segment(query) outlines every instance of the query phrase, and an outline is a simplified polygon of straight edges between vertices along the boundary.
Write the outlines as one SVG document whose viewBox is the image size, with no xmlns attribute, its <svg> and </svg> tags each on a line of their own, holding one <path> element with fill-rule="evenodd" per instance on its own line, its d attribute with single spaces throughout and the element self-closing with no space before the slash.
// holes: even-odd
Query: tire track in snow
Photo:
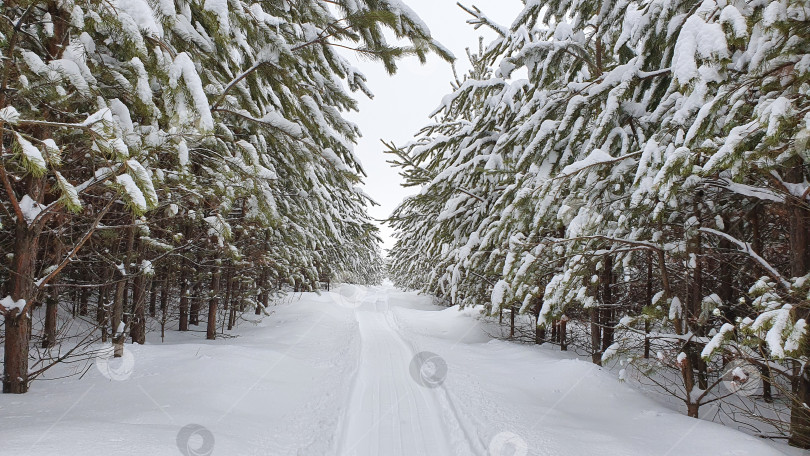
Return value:
<svg viewBox="0 0 810 456">
<path fill-rule="evenodd" d="M 361 343 L 361 355 L 351 394 L 341 422 L 336 453 L 340 456 L 369 456 L 470 455 L 470 450 L 463 451 L 457 439 L 451 439 L 451 430 L 462 428 L 458 422 L 454 423 L 448 429 L 448 412 L 457 422 L 457 417 L 451 407 L 447 408 L 447 400 L 443 391 L 423 387 L 410 377 L 409 366 L 415 352 L 402 338 L 391 323 L 387 299 L 381 294 L 372 302 L 365 303 L 356 310 Z"/>
</svg>

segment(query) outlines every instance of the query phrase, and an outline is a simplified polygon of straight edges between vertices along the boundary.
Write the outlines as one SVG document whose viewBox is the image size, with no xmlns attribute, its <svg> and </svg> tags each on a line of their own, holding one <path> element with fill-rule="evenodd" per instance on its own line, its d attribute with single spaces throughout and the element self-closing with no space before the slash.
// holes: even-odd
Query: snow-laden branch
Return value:
<svg viewBox="0 0 810 456">
<path fill-rule="evenodd" d="M 726 233 L 714 229 L 702 227 L 698 230 L 704 233 L 711 234 L 721 237 L 733 243 L 739 247 L 741 251 L 747 254 L 764 268 L 771 277 L 782 285 L 786 290 L 790 290 L 790 283 L 771 265 L 763 258 L 759 254 L 755 252 L 750 243 L 742 241 Z"/>
<path fill-rule="evenodd" d="M 501 26 L 493 21 L 482 12 L 478 7 L 474 6 L 470 8 L 465 6 L 459 2 L 456 4 L 463 10 L 474 17 L 466 21 L 468 24 L 473 25 L 475 30 L 485 25 L 497 33 L 502 37 L 506 38 L 509 32 L 508 28 Z"/>
<path fill-rule="evenodd" d="M 757 187 L 745 184 L 734 182 L 725 178 L 721 178 L 710 181 L 711 184 L 730 191 L 740 195 L 778 203 L 785 203 L 785 196 L 769 188 Z"/>
</svg>

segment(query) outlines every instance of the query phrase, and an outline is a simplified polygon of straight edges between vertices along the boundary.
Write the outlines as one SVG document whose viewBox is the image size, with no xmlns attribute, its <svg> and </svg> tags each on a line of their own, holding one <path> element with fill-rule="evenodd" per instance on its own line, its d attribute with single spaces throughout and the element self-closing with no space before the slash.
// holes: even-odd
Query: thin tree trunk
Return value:
<svg viewBox="0 0 810 456">
<path fill-rule="evenodd" d="M 606 255 L 604 261 L 604 267 L 602 281 L 602 298 L 603 306 L 601 310 L 602 316 L 601 320 L 602 328 L 601 352 L 605 352 L 614 342 L 614 327 L 613 316 L 614 312 L 612 291 L 613 273 L 613 256 Z"/>
<path fill-rule="evenodd" d="M 515 307 L 513 306 L 511 307 L 510 308 L 510 333 L 509 337 L 510 339 L 514 338 L 515 332 Z"/>
<path fill-rule="evenodd" d="M 180 288 L 179 313 L 179 331 L 188 331 L 189 318 L 188 313 L 189 304 L 188 289 L 188 265 L 185 257 L 181 263 Z"/>
<path fill-rule="evenodd" d="M 101 334 L 101 339 L 103 343 L 106 343 L 108 338 L 108 330 L 107 325 L 108 319 L 106 302 L 109 291 L 109 285 L 106 284 L 99 287 L 99 292 L 97 297 L 96 320 L 100 328 Z M 109 280 L 106 271 L 103 276 L 106 283 Z"/>
<path fill-rule="evenodd" d="M 56 288 L 54 287 L 49 295 L 46 299 L 46 309 L 44 329 L 42 344 L 42 348 L 50 348 L 56 345 L 58 310 L 58 306 L 59 294 Z"/>
<path fill-rule="evenodd" d="M 212 273 L 211 292 L 211 296 L 209 300 L 207 330 L 207 339 L 212 340 L 216 339 L 216 324 L 217 310 L 220 288 L 220 268 L 215 266 L 215 269 Z"/>
<path fill-rule="evenodd" d="M 592 306 L 589 310 L 590 317 L 591 341 L 592 363 L 602 366 L 600 344 L 601 346 L 601 330 L 599 322 L 599 310 L 597 306 Z"/>
<path fill-rule="evenodd" d="M 122 278 L 117 283 L 115 299 L 113 304 L 111 324 L 111 329 L 113 333 L 112 341 L 114 346 L 114 357 L 119 357 L 123 356 L 124 344 L 126 337 L 126 329 L 124 321 L 124 308 L 129 279 L 128 276 L 128 267 L 132 260 L 132 255 L 134 247 L 134 240 L 135 232 L 132 226 L 127 229 L 127 238 L 126 251 L 123 262 L 118 271 Z"/>
<path fill-rule="evenodd" d="M 83 287 L 79 291 L 79 316 L 87 316 L 88 312 L 89 290 Z"/>
<path fill-rule="evenodd" d="M 16 308 L 6 313 L 4 320 L 5 331 L 4 350 L 4 361 L 3 392 L 19 394 L 27 392 L 28 388 L 28 362 L 30 335 L 30 318 L 28 313 L 19 313 Z M 38 246 L 39 234 L 29 229 L 26 220 L 21 220 L 16 223 L 14 253 L 10 283 L 11 296 L 14 301 L 31 299 L 34 274 L 34 268 Z"/>
<path fill-rule="evenodd" d="M 197 326 L 199 323 L 199 315 L 201 306 L 202 296 L 200 283 L 201 282 L 197 281 L 192 288 L 192 295 L 190 299 L 189 324 Z"/>
<path fill-rule="evenodd" d="M 647 258 L 647 270 L 646 293 L 646 302 L 647 306 L 652 307 L 653 293 L 653 264 L 652 253 L 649 251 Z M 644 323 L 644 330 L 645 334 L 644 343 L 644 358 L 648 359 L 650 355 L 650 340 L 648 336 L 650 329 L 649 319 L 645 318 Z"/>
<path fill-rule="evenodd" d="M 163 282 L 163 286 L 161 288 L 160 304 L 161 312 L 161 340 L 164 341 L 165 339 L 165 332 L 166 324 L 168 317 L 168 307 L 170 287 L 170 282 L 171 270 L 168 266 L 166 269 L 166 275 Z"/>
<path fill-rule="evenodd" d="M 810 400 L 810 371 L 806 367 L 799 370 L 799 377 L 795 379 L 794 384 L 793 399 L 791 403 L 790 432 L 789 444 L 802 448 L 810 448 L 810 410 L 807 405 Z M 807 212 L 804 208 L 795 203 L 788 206 L 790 222 L 790 261 L 791 277 L 801 277 L 807 274 Z M 800 157 L 795 159 L 796 163 L 786 174 L 786 181 L 794 183 L 803 183 L 805 179 L 804 164 Z M 800 355 L 810 356 L 810 342 L 805 334 Z M 803 309 L 796 309 L 794 318 L 808 318 L 808 312 Z"/>
<path fill-rule="evenodd" d="M 264 308 L 266 308 L 268 301 L 268 290 L 266 286 L 267 276 L 267 268 L 262 267 L 260 277 L 259 283 L 260 291 L 258 302 L 255 311 L 255 315 L 261 315 Z"/>
<path fill-rule="evenodd" d="M 543 298 L 537 296 L 535 304 L 533 307 L 533 314 L 535 318 L 536 323 L 535 332 L 535 344 L 542 345 L 546 340 L 546 323 L 541 324 L 539 319 L 540 313 L 542 309 L 543 303 Z"/>
<path fill-rule="evenodd" d="M 239 298 L 239 289 L 240 283 L 236 282 L 235 284 L 232 276 L 232 281 L 231 300 L 229 316 L 228 323 L 228 330 L 232 330 L 235 324 Z"/>
<path fill-rule="evenodd" d="M 146 321 L 145 296 L 145 284 L 146 280 L 142 272 L 139 271 L 133 282 L 133 316 L 130 335 L 133 343 L 145 344 Z"/>
<path fill-rule="evenodd" d="M 150 287 L 149 285 L 150 290 L 149 307 L 149 316 L 153 318 L 156 316 L 157 298 L 158 281 L 151 277 L 150 281 Z"/>
</svg>

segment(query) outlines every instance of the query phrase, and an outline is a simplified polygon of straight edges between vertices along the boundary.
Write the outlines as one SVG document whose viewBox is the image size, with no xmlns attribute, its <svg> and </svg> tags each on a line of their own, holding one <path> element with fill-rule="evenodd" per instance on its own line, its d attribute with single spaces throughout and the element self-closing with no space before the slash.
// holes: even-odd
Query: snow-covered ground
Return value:
<svg viewBox="0 0 810 456">
<path fill-rule="evenodd" d="M 711 422 L 690 419 L 641 394 L 594 365 L 535 347 L 494 340 L 474 312 L 435 307 L 428 298 L 386 287 L 362 288 L 346 285 L 332 292 L 310 293 L 276 308 L 273 315 L 253 324 L 243 323 L 236 338 L 205 342 L 203 333 L 171 333 L 165 344 L 153 339 L 146 346 L 127 346 L 127 356 L 90 369 L 84 377 L 35 382 L 29 395 L 0 395 L 0 454 L 19 455 L 285 455 L 405 456 L 484 455 L 499 456 L 562 455 L 776 455 L 797 453 Z"/>
</svg>

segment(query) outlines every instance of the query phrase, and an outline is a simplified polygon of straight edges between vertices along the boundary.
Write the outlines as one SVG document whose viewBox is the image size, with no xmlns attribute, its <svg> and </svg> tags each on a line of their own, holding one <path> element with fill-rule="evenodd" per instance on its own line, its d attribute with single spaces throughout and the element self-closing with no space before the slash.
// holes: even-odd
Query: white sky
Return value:
<svg viewBox="0 0 810 456">
<path fill-rule="evenodd" d="M 382 206 L 370 208 L 371 215 L 378 219 L 387 218 L 404 197 L 415 192 L 415 188 L 404 188 L 400 186 L 402 180 L 395 169 L 385 162 L 391 157 L 383 153 L 384 147 L 379 139 L 391 141 L 400 146 L 410 141 L 417 132 L 430 121 L 428 115 L 440 104 L 442 97 L 451 92 L 450 82 L 453 78 L 450 64 L 431 54 L 426 65 L 420 65 L 418 59 L 412 58 L 398 62 L 398 73 L 390 78 L 379 62 L 370 62 L 352 55 L 346 55 L 348 59 L 367 76 L 369 86 L 375 95 L 374 99 L 370 100 L 363 96 L 359 97 L 359 113 L 351 113 L 347 117 L 361 128 L 363 135 L 355 150 L 369 176 L 365 180 L 364 190 Z M 485 45 L 494 38 L 494 33 L 483 27 L 476 30 L 465 21 L 471 17 L 456 5 L 456 0 L 404 0 L 425 22 L 436 39 L 456 55 L 456 65 L 459 76 L 463 75 L 469 67 L 465 49 L 469 47 L 475 52 L 478 48 L 478 36 L 484 36 Z M 465 6 L 475 5 L 491 19 L 508 27 L 521 9 L 523 3 L 519 0 L 461 0 Z M 381 226 L 385 249 L 393 246 L 392 231 L 386 226 Z"/>
</svg>

